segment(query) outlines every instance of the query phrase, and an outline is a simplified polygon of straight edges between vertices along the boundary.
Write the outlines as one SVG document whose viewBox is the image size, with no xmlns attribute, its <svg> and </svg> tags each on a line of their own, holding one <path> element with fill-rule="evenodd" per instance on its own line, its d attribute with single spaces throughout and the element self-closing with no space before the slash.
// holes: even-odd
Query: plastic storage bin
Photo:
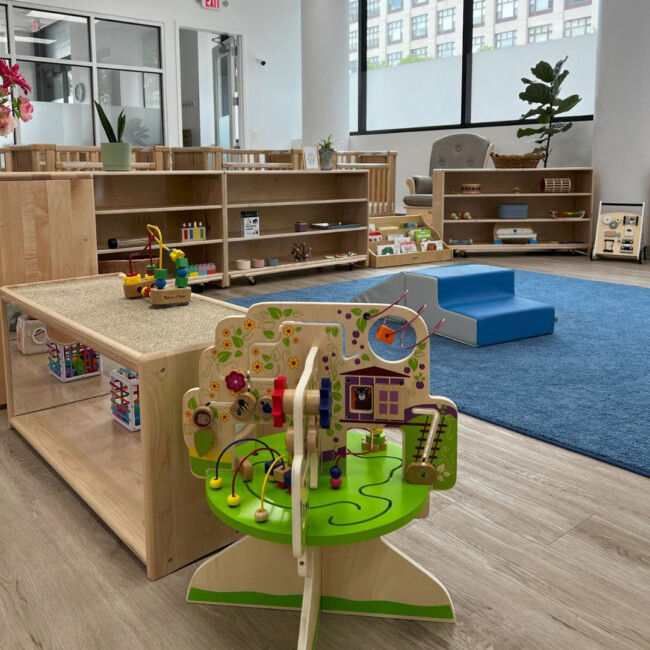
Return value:
<svg viewBox="0 0 650 650">
<path fill-rule="evenodd" d="M 498 211 L 498 218 L 503 219 L 526 219 L 528 211 L 528 204 L 499 204 Z"/>
</svg>

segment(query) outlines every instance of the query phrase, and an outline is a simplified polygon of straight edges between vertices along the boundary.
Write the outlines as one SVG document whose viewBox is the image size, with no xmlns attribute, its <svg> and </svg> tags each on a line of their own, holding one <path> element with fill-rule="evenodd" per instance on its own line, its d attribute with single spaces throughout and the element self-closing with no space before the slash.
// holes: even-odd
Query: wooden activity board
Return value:
<svg viewBox="0 0 650 650">
<path fill-rule="evenodd" d="M 399 305 L 328 303 L 263 303 L 250 307 L 245 314 L 229 316 L 217 323 L 214 345 L 203 352 L 198 369 L 199 386 L 185 393 L 183 432 L 193 474 L 205 480 L 207 500 L 216 517 L 250 537 L 209 559 L 194 575 L 188 593 L 189 601 L 256 606 L 303 608 L 298 648 L 312 647 L 320 610 L 453 621 L 451 598 L 439 581 L 378 538 L 427 513 L 430 489 L 450 489 L 455 484 L 457 461 L 457 409 L 451 400 L 430 394 L 430 333 L 421 315 Z M 388 572 L 381 581 L 367 579 L 368 568 L 381 561 Z M 389 343 L 400 348 L 401 360 L 388 360 L 379 355 Z M 403 321 L 402 334 L 411 328 L 411 344 L 387 326 Z M 358 566 L 340 560 L 347 552 L 368 558 Z M 401 435 L 401 445 L 387 441 L 385 433 L 391 430 Z M 334 548 L 349 547 L 343 554 Z"/>
</svg>

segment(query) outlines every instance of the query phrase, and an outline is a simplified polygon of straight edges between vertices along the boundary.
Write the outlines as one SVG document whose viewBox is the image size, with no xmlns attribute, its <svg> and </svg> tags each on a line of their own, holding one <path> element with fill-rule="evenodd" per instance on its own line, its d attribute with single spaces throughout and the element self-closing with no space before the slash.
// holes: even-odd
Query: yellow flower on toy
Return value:
<svg viewBox="0 0 650 650">
<path fill-rule="evenodd" d="M 259 356 L 260 352 L 260 349 L 257 347 L 253 347 L 251 350 L 251 354 L 254 356 Z"/>
<path fill-rule="evenodd" d="M 297 369 L 300 365 L 300 360 L 296 357 L 290 357 L 288 360 L 288 365 L 290 369 Z"/>
<path fill-rule="evenodd" d="M 265 389 L 265 393 L 268 395 L 272 395 L 273 391 L 274 390 L 270 387 L 268 387 Z"/>
<path fill-rule="evenodd" d="M 189 410 L 186 410 L 185 413 L 185 417 L 190 418 L 192 414 L 193 413 Z"/>
<path fill-rule="evenodd" d="M 210 383 L 210 389 L 214 391 L 218 390 L 219 388 L 219 383 L 215 381 L 214 381 Z"/>
<path fill-rule="evenodd" d="M 229 419 L 229 414 L 225 411 L 221 413 L 219 417 L 223 422 L 227 422 Z"/>
<path fill-rule="evenodd" d="M 211 392 L 210 394 L 209 392 L 209 397 L 212 399 L 214 399 L 216 395 L 215 393 Z"/>
<path fill-rule="evenodd" d="M 294 333 L 294 328 L 291 326 L 287 325 L 283 327 L 283 332 L 284 336 L 291 337 Z"/>
<path fill-rule="evenodd" d="M 222 343 L 222 347 L 227 350 L 231 348 L 232 346 L 232 342 L 229 340 L 224 340 Z"/>
<path fill-rule="evenodd" d="M 299 343 L 300 340 L 299 337 L 294 337 L 292 340 L 293 343 L 295 344 Z"/>
<path fill-rule="evenodd" d="M 231 335 L 231 331 L 227 328 L 224 328 L 222 331 L 222 336 L 227 337 L 228 337 Z"/>
<path fill-rule="evenodd" d="M 260 373 L 263 369 L 263 365 L 261 362 L 257 361 L 252 364 L 252 370 L 257 373 Z"/>
<path fill-rule="evenodd" d="M 211 351 L 211 355 L 216 356 L 218 354 L 218 350 L 215 348 L 214 347 Z"/>
<path fill-rule="evenodd" d="M 247 319 L 244 323 L 244 328 L 249 331 L 252 331 L 255 327 L 255 323 L 253 320 Z"/>
</svg>

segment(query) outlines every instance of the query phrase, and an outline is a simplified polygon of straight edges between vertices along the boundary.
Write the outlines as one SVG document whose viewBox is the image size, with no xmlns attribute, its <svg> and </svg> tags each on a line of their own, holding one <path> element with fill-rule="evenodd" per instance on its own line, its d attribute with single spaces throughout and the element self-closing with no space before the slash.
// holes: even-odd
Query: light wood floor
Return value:
<svg viewBox="0 0 650 650">
<path fill-rule="evenodd" d="M 320 625 L 318 648 L 530 649 L 648 649 L 650 640 L 650 481 L 643 477 L 466 416 L 461 417 L 458 484 L 450 493 L 432 495 L 432 516 L 389 536 L 390 540 L 440 578 L 453 596 L 458 620 L 455 625 L 323 615 Z M 154 583 L 147 580 L 143 566 L 7 424 L 5 411 L 0 416 L 0 648 L 122 649 L 147 648 L 283 649 L 296 647 L 298 613 L 190 605 L 183 601 L 193 565 Z M 650 265 L 557 256 L 472 257 L 467 260 L 584 278 L 650 286 Z M 228 289 L 209 293 L 223 298 L 322 284 L 389 272 L 360 269 L 356 271 L 288 274 L 250 286 L 242 281 Z"/>
</svg>

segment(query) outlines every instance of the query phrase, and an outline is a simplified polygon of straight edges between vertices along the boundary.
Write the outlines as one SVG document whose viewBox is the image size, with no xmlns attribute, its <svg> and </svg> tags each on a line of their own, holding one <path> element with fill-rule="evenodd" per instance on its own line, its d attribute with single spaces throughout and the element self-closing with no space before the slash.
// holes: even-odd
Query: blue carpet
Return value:
<svg viewBox="0 0 650 650">
<path fill-rule="evenodd" d="M 474 348 L 440 337 L 432 338 L 431 392 L 453 399 L 462 412 L 507 428 L 650 477 L 650 375 L 647 364 L 650 347 L 650 289 L 516 270 L 516 295 L 554 304 L 559 321 L 552 335 L 479 348 Z M 261 301 L 320 302 L 345 302 L 360 292 L 385 279 L 389 275 L 233 300 L 237 305 L 248 306 Z M 397 359 L 404 354 L 396 343 L 384 356 Z"/>
</svg>

